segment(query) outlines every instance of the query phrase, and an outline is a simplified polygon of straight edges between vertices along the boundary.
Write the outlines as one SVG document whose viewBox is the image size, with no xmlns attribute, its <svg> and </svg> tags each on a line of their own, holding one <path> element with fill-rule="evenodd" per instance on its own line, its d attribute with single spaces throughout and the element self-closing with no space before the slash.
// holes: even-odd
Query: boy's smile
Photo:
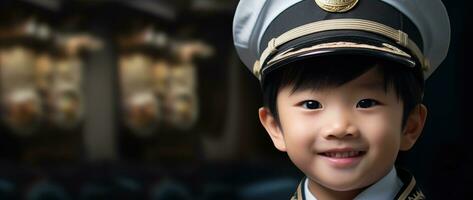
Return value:
<svg viewBox="0 0 473 200">
<path fill-rule="evenodd" d="M 292 86 L 287 86 L 280 89 L 277 98 L 277 108 L 279 115 L 279 124 L 266 108 L 260 109 L 260 119 L 271 137 L 275 146 L 280 150 L 287 152 L 293 163 L 310 178 L 309 187 L 313 193 L 320 194 L 320 190 L 339 191 L 360 191 L 383 177 L 392 169 L 399 150 L 408 150 L 413 144 L 419 135 L 413 138 L 409 132 L 417 128 L 418 122 L 424 123 L 418 112 L 407 120 L 406 128 L 402 130 L 403 103 L 397 96 L 394 90 L 390 85 L 385 89 L 382 76 L 375 67 L 353 80 L 340 86 L 329 87 L 320 89 L 310 88 L 293 91 Z"/>
<path fill-rule="evenodd" d="M 316 153 L 320 156 L 325 157 L 325 158 L 329 163 L 331 165 L 336 168 L 346 168 L 351 167 L 357 164 L 365 154 L 366 151 L 363 150 L 363 148 L 357 148 L 348 147 L 344 148 L 336 148 L 325 151 L 320 152 L 322 153 Z"/>
</svg>

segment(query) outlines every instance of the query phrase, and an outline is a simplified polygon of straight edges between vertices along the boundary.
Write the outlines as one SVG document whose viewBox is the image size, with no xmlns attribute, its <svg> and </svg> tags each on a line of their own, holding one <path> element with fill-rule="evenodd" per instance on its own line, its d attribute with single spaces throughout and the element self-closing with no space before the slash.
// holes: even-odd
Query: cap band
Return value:
<svg viewBox="0 0 473 200">
<path fill-rule="evenodd" d="M 312 51 L 330 48 L 360 48 L 376 50 L 390 53 L 396 55 L 410 58 L 412 56 L 398 48 L 383 42 L 382 46 L 377 46 L 357 43 L 344 41 L 339 42 L 332 42 L 319 44 L 305 48 L 300 49 L 295 51 L 290 51 L 294 49 L 290 49 L 275 56 L 268 61 L 267 62 L 268 65 L 279 62 L 279 61 L 284 60 L 294 55 L 301 54 Z M 411 63 L 413 67 L 416 63 Z"/>
<path fill-rule="evenodd" d="M 277 48 L 286 43 L 295 39 L 315 33 L 336 30 L 357 30 L 370 32 L 382 35 L 394 40 L 398 44 L 410 50 L 419 61 L 423 70 L 428 70 L 430 66 L 428 59 L 426 59 L 415 42 L 409 39 L 408 35 L 401 30 L 397 30 L 383 24 L 363 19 L 333 19 L 327 20 L 319 21 L 303 25 L 284 33 L 278 37 L 270 40 L 266 49 L 263 51 L 259 60 L 255 61 L 253 68 L 253 72 L 261 81 L 261 70 L 266 61 L 267 58 L 277 52 Z"/>
</svg>

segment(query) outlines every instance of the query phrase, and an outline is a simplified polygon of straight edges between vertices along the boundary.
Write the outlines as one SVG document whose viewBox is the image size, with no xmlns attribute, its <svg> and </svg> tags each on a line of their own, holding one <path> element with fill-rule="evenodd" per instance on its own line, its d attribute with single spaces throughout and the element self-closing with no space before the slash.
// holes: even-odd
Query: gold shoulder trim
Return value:
<svg viewBox="0 0 473 200">
<path fill-rule="evenodd" d="M 409 184 L 400 196 L 399 196 L 398 200 L 403 200 L 407 199 L 407 198 L 416 184 L 416 182 L 414 178 L 411 178 L 411 180 Z"/>
</svg>

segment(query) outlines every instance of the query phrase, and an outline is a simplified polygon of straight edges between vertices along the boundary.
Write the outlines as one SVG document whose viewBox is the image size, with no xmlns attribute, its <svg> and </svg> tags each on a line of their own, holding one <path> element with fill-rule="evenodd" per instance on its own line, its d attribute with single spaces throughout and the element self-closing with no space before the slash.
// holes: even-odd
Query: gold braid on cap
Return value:
<svg viewBox="0 0 473 200">
<path fill-rule="evenodd" d="M 416 43 L 409 39 L 408 35 L 401 30 L 397 30 L 383 24 L 369 20 L 359 19 L 335 19 L 319 21 L 303 25 L 290 30 L 277 37 L 270 40 L 266 49 L 262 53 L 260 59 L 255 61 L 253 68 L 253 73 L 261 81 L 261 72 L 263 65 L 265 65 L 267 58 L 277 52 L 277 48 L 286 43 L 295 39 L 315 33 L 336 30 L 357 30 L 376 33 L 394 40 L 398 44 L 410 50 L 415 57 L 420 61 L 422 69 L 426 72 L 430 67 L 429 59 L 425 58 L 422 52 L 419 48 Z"/>
</svg>

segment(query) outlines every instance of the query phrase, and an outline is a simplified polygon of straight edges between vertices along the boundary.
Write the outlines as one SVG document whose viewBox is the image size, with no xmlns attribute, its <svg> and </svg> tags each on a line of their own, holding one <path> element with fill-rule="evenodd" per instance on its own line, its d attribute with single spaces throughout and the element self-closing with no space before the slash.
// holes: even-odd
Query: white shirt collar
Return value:
<svg viewBox="0 0 473 200">
<path fill-rule="evenodd" d="M 305 198 L 303 199 L 308 200 L 317 200 L 317 199 L 310 191 L 308 187 L 308 178 L 306 178 L 304 182 L 304 188 Z"/>
<path fill-rule="evenodd" d="M 357 196 L 356 196 L 354 200 L 370 200 L 389 199 L 393 199 L 397 194 L 403 185 L 402 181 L 398 178 L 397 173 L 394 167 L 393 167 L 390 172 L 376 183 L 366 189 Z M 308 187 L 308 183 L 307 178 L 304 182 L 305 200 L 318 200 L 310 191 Z"/>
</svg>

